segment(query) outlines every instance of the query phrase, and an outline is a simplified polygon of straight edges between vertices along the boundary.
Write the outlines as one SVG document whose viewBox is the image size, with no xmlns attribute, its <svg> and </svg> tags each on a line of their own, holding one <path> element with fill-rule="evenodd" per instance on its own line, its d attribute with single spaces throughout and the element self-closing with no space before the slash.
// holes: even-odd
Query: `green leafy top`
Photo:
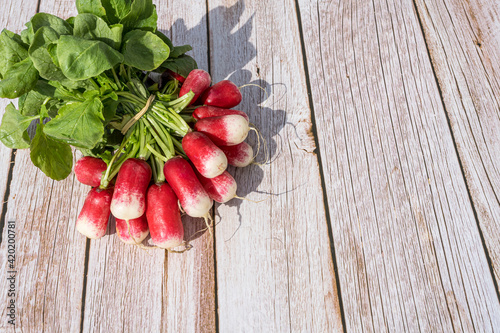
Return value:
<svg viewBox="0 0 500 333">
<path fill-rule="evenodd" d="M 78 148 L 88 155 L 99 156 L 109 163 L 120 146 L 114 167 L 107 172 L 112 177 L 123 158 L 135 154 L 148 157 L 153 151 L 157 156 L 170 156 L 181 149 L 175 136 L 183 136 L 190 128 L 178 113 L 188 105 L 190 96 L 178 98 L 178 83 L 173 81 L 160 88 L 159 83 L 147 84 L 150 72 L 162 72 L 168 68 L 184 76 L 196 67 L 196 61 L 184 53 L 192 50 L 189 45 L 174 47 L 169 38 L 157 30 L 157 12 L 152 0 L 76 0 L 77 16 L 65 19 L 46 13 L 39 13 L 33 16 L 21 33 L 17 34 L 5 29 L 0 33 L 0 98 L 19 99 L 19 109 L 12 104 L 7 105 L 0 127 L 0 141 L 8 147 L 19 149 L 30 148 L 31 161 L 50 177 L 57 180 L 64 179 L 71 171 L 73 157 L 70 145 Z M 120 133 L 123 126 L 144 107 L 150 95 L 158 96 L 152 107 L 151 112 L 126 133 Z M 32 121 L 39 121 L 35 134 L 30 139 L 27 130 Z"/>
</svg>

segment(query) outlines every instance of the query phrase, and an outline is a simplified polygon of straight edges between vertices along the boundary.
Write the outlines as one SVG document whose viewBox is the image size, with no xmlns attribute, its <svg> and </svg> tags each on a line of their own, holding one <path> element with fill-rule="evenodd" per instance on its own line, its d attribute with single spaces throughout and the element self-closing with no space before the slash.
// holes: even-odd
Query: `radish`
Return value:
<svg viewBox="0 0 500 333">
<path fill-rule="evenodd" d="M 244 167 L 249 165 L 253 160 L 253 150 L 251 146 L 245 142 L 240 143 L 240 144 L 232 146 L 220 146 L 219 148 L 223 151 L 227 158 L 229 164 L 236 167 Z"/>
<path fill-rule="evenodd" d="M 169 76 L 177 80 L 181 84 L 183 84 L 185 82 L 186 78 L 185 78 L 179 74 L 169 69 L 167 69 L 166 72 Z"/>
<path fill-rule="evenodd" d="M 134 158 L 130 158 L 125 161 L 119 170 L 115 186 L 113 197 L 111 204 L 111 211 L 116 218 L 127 220 L 135 219 L 141 217 L 144 213 L 146 209 L 146 191 L 150 181 L 152 173 L 151 168 L 148 163 L 143 160 Z"/>
<path fill-rule="evenodd" d="M 237 184 L 234 178 L 226 171 L 220 175 L 210 179 L 206 178 L 201 175 L 197 175 L 204 188 L 210 197 L 215 201 L 220 203 L 224 203 L 236 197 Z"/>
<path fill-rule="evenodd" d="M 181 219 L 177 196 L 172 189 L 167 183 L 158 183 L 150 186 L 147 193 L 147 209 L 146 214 L 149 225 L 152 240 L 155 245 L 162 248 L 169 249 L 179 246 L 183 243 L 184 231 Z"/>
<path fill-rule="evenodd" d="M 229 146 L 236 145 L 244 141 L 248 134 L 249 128 L 249 123 L 245 118 L 239 115 L 226 115 L 222 116 L 201 119 L 195 123 L 195 130 L 203 133 L 209 137 L 217 146 Z"/>
<path fill-rule="evenodd" d="M 182 146 L 186 154 L 200 174 L 207 178 L 212 178 L 222 174 L 227 167 L 228 161 L 223 151 L 219 148 L 205 135 L 199 132 L 190 132 L 185 135 L 182 141 Z"/>
<path fill-rule="evenodd" d="M 185 159 L 180 156 L 176 156 L 168 160 L 165 164 L 163 169 L 166 181 L 172 188 L 179 200 L 182 207 L 189 216 L 196 217 L 206 217 L 213 203 L 201 184 L 191 166 Z"/>
<path fill-rule="evenodd" d="M 102 175 L 106 170 L 107 166 L 105 162 L 101 159 L 89 156 L 84 156 L 76 162 L 74 169 L 75 174 L 77 179 L 80 183 L 94 187 L 98 187 L 100 184 Z"/>
<path fill-rule="evenodd" d="M 98 239 L 105 235 L 110 214 L 110 206 L 113 194 L 113 189 L 101 189 L 96 187 L 91 189 L 88 193 L 81 211 L 76 222 L 76 229 L 85 236 L 92 239 Z"/>
<path fill-rule="evenodd" d="M 241 93 L 239 89 L 235 84 L 228 80 L 224 80 L 217 83 L 211 87 L 203 94 L 201 98 L 201 102 L 206 105 L 219 107 L 226 108 L 231 108 L 237 105 L 241 102 L 242 98 Z"/>
<path fill-rule="evenodd" d="M 146 238 L 149 233 L 148 222 L 146 218 L 146 214 L 145 214 L 138 218 L 129 220 L 127 226 L 127 221 L 122 219 L 116 218 L 116 230 L 119 237 L 124 243 L 129 244 L 138 244 L 142 242 Z"/>
<path fill-rule="evenodd" d="M 220 108 L 212 106 L 204 106 L 196 108 L 192 115 L 196 120 L 202 119 L 204 118 L 220 116 L 232 114 L 236 114 L 241 116 L 243 117 L 248 121 L 249 121 L 249 117 L 248 116 L 245 112 L 237 110 L 235 110 Z"/>
<path fill-rule="evenodd" d="M 190 91 L 193 91 L 194 95 L 193 99 L 189 105 L 194 104 L 198 98 L 204 91 L 210 87 L 211 80 L 210 76 L 206 71 L 199 69 L 195 69 L 190 72 L 186 78 L 181 88 L 179 94 L 179 98 L 186 94 Z"/>
</svg>

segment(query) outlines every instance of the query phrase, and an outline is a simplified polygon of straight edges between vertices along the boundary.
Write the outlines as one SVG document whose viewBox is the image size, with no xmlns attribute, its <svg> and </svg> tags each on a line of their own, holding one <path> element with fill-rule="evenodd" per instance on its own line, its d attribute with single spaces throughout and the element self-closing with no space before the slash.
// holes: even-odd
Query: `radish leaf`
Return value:
<svg viewBox="0 0 500 333">
<path fill-rule="evenodd" d="M 34 88 L 26 94 L 19 98 L 19 110 L 22 115 L 27 116 L 33 116 L 38 115 L 41 106 L 47 98 L 53 97 L 56 89 L 43 80 L 39 80 Z"/>
<path fill-rule="evenodd" d="M 20 149 L 29 148 L 29 139 L 26 131 L 28 127 L 33 120 L 38 118 L 37 116 L 33 117 L 27 117 L 22 115 L 15 107 L 11 102 L 7 107 L 2 119 L 2 122 L 0 126 L 0 140 L 6 146 L 10 148 Z"/>
<path fill-rule="evenodd" d="M 43 26 L 35 33 L 33 42 L 29 49 L 29 54 L 34 66 L 38 71 L 41 77 L 47 80 L 51 80 L 62 81 L 67 79 L 61 70 L 54 62 L 52 57 L 48 50 L 48 44 L 55 42 L 59 39 L 59 34 L 51 28 L 47 26 Z"/>
<path fill-rule="evenodd" d="M 56 16 L 46 13 L 37 13 L 32 17 L 31 22 L 32 26 L 31 28 L 34 34 L 42 27 L 45 26 L 52 28 L 55 31 L 60 35 L 70 35 L 74 32 L 70 24 L 64 20 Z"/>
<path fill-rule="evenodd" d="M 131 31 L 129 30 L 140 28 L 154 32 L 157 27 L 157 14 L 156 9 L 151 0 L 134 0 L 131 5 L 131 8 L 127 15 L 123 17 L 121 21 L 120 21 L 124 26 L 125 31 Z"/>
<path fill-rule="evenodd" d="M 71 173 L 73 162 L 72 150 L 68 144 L 55 140 L 44 134 L 44 125 L 40 123 L 37 127 L 35 136 L 32 141 L 30 147 L 30 157 L 33 164 L 39 168 L 49 177 L 55 180 L 61 180 L 66 178 Z"/>
<path fill-rule="evenodd" d="M 80 13 L 88 13 L 93 14 L 99 17 L 105 17 L 106 15 L 106 11 L 100 0 L 76 0 L 76 6 L 79 14 Z"/>
<path fill-rule="evenodd" d="M 4 29 L 0 35 L 0 77 L 3 77 L 7 71 L 9 69 L 15 64 L 27 58 L 28 54 L 27 47 L 22 41 L 20 36 L 14 33 Z"/>
<path fill-rule="evenodd" d="M 189 45 L 182 45 L 184 46 L 180 46 L 174 47 L 170 55 L 171 58 L 177 58 L 186 53 L 187 52 L 192 50 L 192 47 Z"/>
<path fill-rule="evenodd" d="M 78 102 L 67 104 L 60 108 L 57 116 L 46 124 L 44 131 L 47 135 L 77 147 L 86 148 L 93 148 L 100 140 L 104 133 L 104 127 L 103 104 L 98 98 L 94 97 L 83 102 Z"/>
<path fill-rule="evenodd" d="M 90 78 L 98 75 L 107 70 L 112 68 L 117 64 L 123 62 L 123 57 L 120 53 L 101 41 L 92 41 L 73 36 L 61 36 L 58 43 L 57 54 L 62 71 L 67 77 L 73 80 L 81 80 Z"/>
<path fill-rule="evenodd" d="M 38 72 L 34 66 L 30 58 L 27 58 L 22 61 L 13 65 L 5 74 L 2 81 L 0 81 L 0 97 L 13 99 L 22 96 L 34 87 L 39 77 Z"/>
<path fill-rule="evenodd" d="M 141 30 L 133 30 L 125 35 L 122 48 L 122 52 L 124 56 L 124 63 L 142 70 L 149 71 L 153 70 L 160 66 L 168 57 L 170 52 L 169 47 L 163 42 L 161 38 L 150 32 Z"/>
<path fill-rule="evenodd" d="M 185 54 L 179 57 L 171 59 L 171 58 L 167 59 L 162 65 L 162 67 L 169 69 L 185 77 L 194 69 L 197 69 L 197 63 L 193 58 Z"/>
<path fill-rule="evenodd" d="M 80 14 L 75 18 L 74 25 L 74 36 L 90 40 L 98 40 L 103 42 L 114 48 L 117 42 L 115 35 L 107 24 L 104 20 L 92 14 Z"/>
</svg>

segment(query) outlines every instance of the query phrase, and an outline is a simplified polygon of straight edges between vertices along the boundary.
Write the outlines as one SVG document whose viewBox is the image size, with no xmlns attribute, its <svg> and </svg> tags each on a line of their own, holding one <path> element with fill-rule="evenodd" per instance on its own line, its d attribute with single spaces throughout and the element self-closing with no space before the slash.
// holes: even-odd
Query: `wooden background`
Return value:
<svg viewBox="0 0 500 333">
<path fill-rule="evenodd" d="M 177 44 L 191 44 L 200 68 L 210 71 L 215 82 L 228 77 L 239 85 L 254 83 L 265 87 L 269 96 L 253 86 L 243 88 L 243 108 L 267 139 L 272 158 L 266 165 L 230 170 L 239 183 L 238 194 L 261 203 L 237 200 L 215 208 L 215 239 L 206 233 L 193 242 L 194 249 L 182 255 L 169 255 L 160 250 L 146 251 L 120 243 L 111 226 L 107 237 L 89 241 L 75 231 L 75 221 L 89 188 L 78 183 L 73 175 L 58 183 L 47 178 L 30 163 L 28 151 L 12 151 L 0 145 L 0 196 L 5 202 L 0 208 L 2 234 L 0 252 L 0 331 L 5 332 L 307 332 L 500 331 L 500 199 L 500 2 L 487 0 L 292 1 L 226 0 L 156 0 L 160 28 Z M 0 26 L 17 32 L 38 11 L 68 17 L 77 13 L 72 0 L 2 0 Z M 7 324 L 7 221 L 16 221 L 16 327 Z M 188 232 L 193 234 L 201 221 L 185 220 Z"/>
</svg>

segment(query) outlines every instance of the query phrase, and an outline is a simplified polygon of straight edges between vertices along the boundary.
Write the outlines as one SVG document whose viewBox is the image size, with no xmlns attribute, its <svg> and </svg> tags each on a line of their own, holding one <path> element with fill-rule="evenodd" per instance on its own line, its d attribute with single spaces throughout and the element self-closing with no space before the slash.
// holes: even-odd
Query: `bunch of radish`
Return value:
<svg viewBox="0 0 500 333">
<path fill-rule="evenodd" d="M 110 213 L 115 217 L 117 234 L 122 241 L 128 244 L 141 244 L 149 233 L 153 243 L 158 247 L 171 250 L 184 244 L 184 232 L 181 220 L 181 210 L 191 217 L 208 218 L 214 201 L 224 203 L 236 197 L 237 183 L 227 170 L 227 166 L 244 167 L 252 163 L 254 156 L 252 147 L 245 142 L 250 128 L 248 115 L 242 111 L 231 109 L 241 102 L 242 96 L 238 87 L 229 80 L 224 80 L 211 86 L 211 77 L 206 71 L 195 69 L 185 78 L 169 69 L 162 77 L 168 77 L 173 88 L 171 92 L 176 98 L 169 102 L 174 107 L 181 105 L 175 113 L 160 112 L 151 97 L 146 107 L 129 121 L 126 127 L 126 139 L 107 163 L 96 157 L 85 156 L 76 163 L 74 170 L 76 177 L 81 183 L 92 186 L 76 223 L 77 230 L 88 238 L 96 239 L 106 235 Z M 177 117 L 192 125 L 186 129 L 176 125 L 164 130 L 167 120 Z"/>
</svg>

